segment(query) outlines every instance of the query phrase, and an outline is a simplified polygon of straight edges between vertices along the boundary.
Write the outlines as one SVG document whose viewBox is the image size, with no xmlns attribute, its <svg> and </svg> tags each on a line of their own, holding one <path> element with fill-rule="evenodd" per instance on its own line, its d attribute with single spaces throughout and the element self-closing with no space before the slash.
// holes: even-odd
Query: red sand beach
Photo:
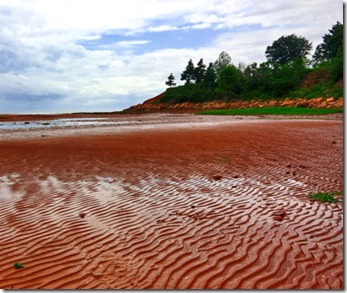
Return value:
<svg viewBox="0 0 347 293">
<path fill-rule="evenodd" d="M 217 117 L 202 117 L 194 115 L 154 115 L 116 116 L 125 123 L 121 125 L 26 129 L 0 129 L 0 243 L 0 289 L 110 289 L 114 288 L 159 289 L 313 289 L 343 289 L 343 210 L 342 195 L 338 195 L 339 203 L 327 203 L 309 200 L 306 195 L 319 191 L 330 192 L 343 191 L 343 126 L 342 115 L 329 119 L 273 119 Z M 15 262 L 24 263 L 24 270 L 12 267 Z"/>
</svg>

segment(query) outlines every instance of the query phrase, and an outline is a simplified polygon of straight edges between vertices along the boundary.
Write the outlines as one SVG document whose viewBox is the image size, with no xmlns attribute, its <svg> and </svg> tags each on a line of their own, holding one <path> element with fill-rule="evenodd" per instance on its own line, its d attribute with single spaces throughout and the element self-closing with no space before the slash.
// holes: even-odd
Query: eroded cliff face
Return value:
<svg viewBox="0 0 347 293">
<path fill-rule="evenodd" d="M 136 105 L 122 111 L 125 113 L 141 113 L 164 112 L 187 113 L 194 113 L 202 110 L 213 109 L 235 109 L 263 107 L 296 107 L 319 108 L 343 108 L 343 97 L 336 99 L 334 97 L 326 98 L 321 97 L 310 99 L 301 98 L 293 99 L 286 98 L 285 100 L 269 100 L 261 101 L 257 100 L 243 101 L 234 101 L 230 102 L 220 101 L 213 101 L 201 103 L 192 103 L 188 102 L 171 104 L 169 103 L 158 103 L 158 99 L 162 94 L 154 98 L 147 100 L 141 104 Z"/>
</svg>

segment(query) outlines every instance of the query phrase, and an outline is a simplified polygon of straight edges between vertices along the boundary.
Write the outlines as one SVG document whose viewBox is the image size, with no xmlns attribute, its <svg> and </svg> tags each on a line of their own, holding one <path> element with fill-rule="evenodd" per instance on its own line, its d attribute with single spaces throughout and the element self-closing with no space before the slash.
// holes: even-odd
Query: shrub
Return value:
<svg viewBox="0 0 347 293">
<path fill-rule="evenodd" d="M 14 262 L 14 266 L 13 264 L 14 268 L 21 269 L 25 268 L 25 267 L 22 263 L 18 262 L 16 262 L 15 264 Z"/>
<path fill-rule="evenodd" d="M 308 195 L 308 197 L 309 199 L 318 201 L 327 202 L 335 203 L 339 201 L 333 196 L 340 193 L 327 193 L 319 192 L 317 193 L 316 193 Z"/>
<path fill-rule="evenodd" d="M 179 86 L 175 88 L 168 89 L 166 93 L 163 98 L 161 98 L 160 102 L 165 103 L 172 103 L 193 102 L 203 102 L 207 101 L 214 100 L 217 96 L 214 90 L 210 88 L 206 88 L 200 85 L 194 84 L 187 84 L 183 86 Z"/>
</svg>

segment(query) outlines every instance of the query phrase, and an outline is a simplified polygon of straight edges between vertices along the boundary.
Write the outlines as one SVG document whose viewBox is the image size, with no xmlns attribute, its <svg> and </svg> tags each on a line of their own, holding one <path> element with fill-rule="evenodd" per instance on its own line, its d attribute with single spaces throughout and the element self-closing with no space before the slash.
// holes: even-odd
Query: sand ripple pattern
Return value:
<svg viewBox="0 0 347 293">
<path fill-rule="evenodd" d="M 21 281 L 31 288 L 174 288 L 340 288 L 342 283 L 342 227 L 341 204 L 325 204 L 299 199 L 291 195 L 291 187 L 276 185 L 277 194 L 272 196 L 274 187 L 262 184 L 258 181 L 244 178 L 213 180 L 196 175 L 182 182 L 178 177 L 168 180 L 143 179 L 138 186 L 130 186 L 115 179 L 99 179 L 95 182 L 84 182 L 71 186 L 52 177 L 44 182 L 37 182 L 37 194 L 19 196 L 1 207 L 2 223 L 11 222 L 12 229 L 1 232 L 2 250 L 11 254 L 1 261 L 1 287 L 6 288 L 13 285 L 21 289 Z M 18 273 L 7 268 L 18 259 L 19 255 L 29 268 Z M 274 220 L 274 213 L 278 210 L 286 212 L 282 221 Z M 10 206 L 22 212 L 15 214 L 9 213 Z M 74 188 L 79 190 L 80 195 L 68 193 Z M 18 252 L 18 243 L 23 244 Z M 42 195 L 50 201 L 42 200 Z"/>
<path fill-rule="evenodd" d="M 224 149 L 220 156 L 201 166 L 178 167 L 165 175 L 154 171 L 135 174 L 136 180 L 123 176 L 94 176 L 75 182 L 64 181 L 52 175 L 41 178 L 22 178 L 22 174 L 12 173 L 0 177 L 0 239 L 2 256 L 0 260 L 0 288 L 70 289 L 110 289 L 114 288 L 161 289 L 254 289 L 305 289 L 312 288 L 335 289 L 343 287 L 343 215 L 342 199 L 337 203 L 323 203 L 307 200 L 306 195 L 317 190 L 342 190 L 341 151 L 333 151 L 329 154 L 314 151 L 315 159 L 327 168 L 318 172 L 310 168 L 307 157 L 309 150 L 299 149 L 290 155 L 288 146 L 280 162 L 259 154 L 258 148 L 244 149 L 250 159 L 254 154 L 260 161 L 246 172 L 247 160 L 229 162 L 224 158 L 231 157 L 231 150 Z M 12 266 L 15 261 L 22 261 L 27 267 L 22 270 L 15 270 Z"/>
</svg>

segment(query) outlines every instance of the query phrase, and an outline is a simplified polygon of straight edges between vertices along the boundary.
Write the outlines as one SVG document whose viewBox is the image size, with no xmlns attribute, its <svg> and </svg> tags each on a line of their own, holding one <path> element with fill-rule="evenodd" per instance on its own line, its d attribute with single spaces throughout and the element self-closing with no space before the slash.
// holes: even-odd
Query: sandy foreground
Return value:
<svg viewBox="0 0 347 293">
<path fill-rule="evenodd" d="M 0 128 L 0 289 L 118 289 L 122 288 L 151 289 L 266 289 L 312 289 L 343 289 L 343 195 L 338 195 L 339 203 L 325 203 L 309 200 L 306 195 L 319 191 L 330 192 L 343 191 L 343 124 L 342 115 L 311 119 L 275 119 L 186 115 L 149 114 L 141 115 L 107 117 L 115 123 L 64 126 L 45 123 L 44 127 L 30 127 L 35 119 L 26 122 L 26 128 Z M 24 270 L 12 267 L 15 262 L 24 263 Z"/>
</svg>

